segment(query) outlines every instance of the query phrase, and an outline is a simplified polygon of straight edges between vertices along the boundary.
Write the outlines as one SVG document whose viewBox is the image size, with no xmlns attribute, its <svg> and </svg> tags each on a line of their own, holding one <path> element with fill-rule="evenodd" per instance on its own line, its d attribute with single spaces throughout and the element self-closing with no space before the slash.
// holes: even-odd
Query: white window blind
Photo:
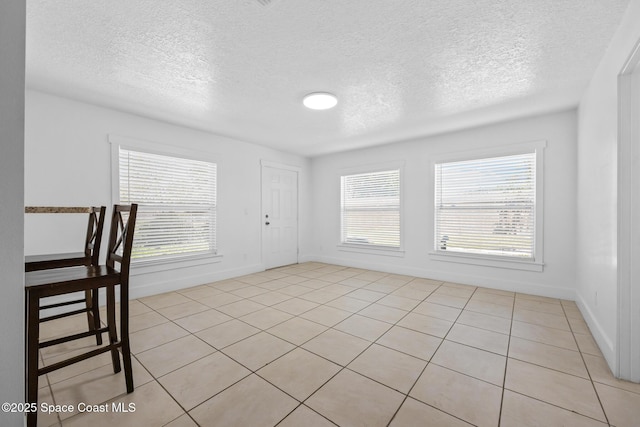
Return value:
<svg viewBox="0 0 640 427">
<path fill-rule="evenodd" d="M 133 261 L 180 258 L 193 255 L 216 254 L 216 164 L 208 162 L 128 150 L 121 147 L 119 151 L 119 192 L 121 204 L 139 203 L 132 257 Z"/>
<path fill-rule="evenodd" d="M 342 197 L 341 206 L 341 242 L 348 244 L 358 244 L 396 248 L 400 248 L 400 170 L 385 171 L 350 175 L 341 177 L 341 193 Z"/>
<path fill-rule="evenodd" d="M 535 251 L 536 152 L 523 154 L 435 164 L 435 248 L 437 252 L 461 252 L 512 257 L 533 260 Z"/>
</svg>

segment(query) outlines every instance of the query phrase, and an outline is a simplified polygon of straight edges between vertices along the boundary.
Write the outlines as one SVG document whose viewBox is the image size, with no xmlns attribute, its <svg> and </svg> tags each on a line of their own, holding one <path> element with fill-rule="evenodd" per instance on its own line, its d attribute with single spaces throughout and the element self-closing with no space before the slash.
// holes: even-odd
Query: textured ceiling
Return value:
<svg viewBox="0 0 640 427">
<path fill-rule="evenodd" d="M 401 1 L 365 0 L 109 0 L 27 0 L 27 87 L 217 133 L 304 155 L 314 155 L 362 147 L 575 106 L 620 21 L 628 0 L 447 0 L 405 0 Z M 339 97 L 338 107 L 325 111 L 309 111 L 300 104 L 305 93 L 328 90 Z"/>
</svg>

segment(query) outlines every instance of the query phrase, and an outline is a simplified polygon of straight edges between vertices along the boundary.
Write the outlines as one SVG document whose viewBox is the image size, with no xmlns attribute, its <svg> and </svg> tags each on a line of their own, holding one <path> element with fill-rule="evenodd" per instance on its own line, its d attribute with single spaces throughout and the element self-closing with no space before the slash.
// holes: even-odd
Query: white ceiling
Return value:
<svg viewBox="0 0 640 427">
<path fill-rule="evenodd" d="M 389 142 L 575 106 L 620 21 L 628 0 L 395 0 L 121 0 L 99 1 L 75 0 L 27 0 L 27 87 L 242 139 L 278 149 L 311 156 Z M 309 111 L 300 104 L 305 93 L 328 90 L 339 97 L 338 107 L 325 111 Z"/>
</svg>

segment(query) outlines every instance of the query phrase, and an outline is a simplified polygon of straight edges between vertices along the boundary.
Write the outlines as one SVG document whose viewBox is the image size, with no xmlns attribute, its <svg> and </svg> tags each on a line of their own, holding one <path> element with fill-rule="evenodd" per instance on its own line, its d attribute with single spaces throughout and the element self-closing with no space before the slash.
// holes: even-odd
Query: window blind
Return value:
<svg viewBox="0 0 640 427">
<path fill-rule="evenodd" d="M 216 164 L 208 162 L 142 152 L 119 148 L 119 194 L 121 203 L 138 203 L 139 207 L 137 219 L 132 260 L 136 261 L 158 259 L 169 259 L 202 254 L 216 254 Z"/>
<path fill-rule="evenodd" d="M 375 172 L 344 176 L 341 177 L 341 239 L 342 243 L 400 248 L 400 170 L 389 170 L 387 171 Z"/>
<path fill-rule="evenodd" d="M 435 164 L 435 251 L 460 252 L 523 258 L 533 260 L 535 251 L 536 153 L 522 154 Z"/>
</svg>

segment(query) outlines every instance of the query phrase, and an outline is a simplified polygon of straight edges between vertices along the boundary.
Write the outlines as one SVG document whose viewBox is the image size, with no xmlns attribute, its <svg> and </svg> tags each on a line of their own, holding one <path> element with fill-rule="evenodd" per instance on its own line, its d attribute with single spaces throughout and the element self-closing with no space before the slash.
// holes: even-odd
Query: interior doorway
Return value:
<svg viewBox="0 0 640 427">
<path fill-rule="evenodd" d="M 266 269 L 298 263 L 298 181 L 299 169 L 294 167 L 275 164 L 262 161 L 262 244 L 263 262 Z"/>
</svg>

